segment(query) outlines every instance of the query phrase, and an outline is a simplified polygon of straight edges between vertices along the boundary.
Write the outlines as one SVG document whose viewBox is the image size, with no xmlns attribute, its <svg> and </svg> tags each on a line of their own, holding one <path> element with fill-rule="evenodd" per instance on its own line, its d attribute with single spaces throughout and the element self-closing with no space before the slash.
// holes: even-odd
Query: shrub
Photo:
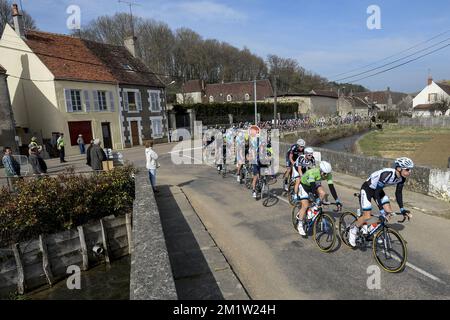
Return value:
<svg viewBox="0 0 450 320">
<path fill-rule="evenodd" d="M 119 215 L 131 212 L 134 198 L 134 180 L 132 176 L 136 171 L 132 166 L 127 165 L 123 167 L 118 167 L 111 171 L 87 176 L 76 174 L 71 169 L 55 177 L 44 177 L 40 179 L 24 179 L 17 182 L 15 193 L 11 193 L 5 188 L 1 189 L 0 200 L 1 205 L 0 210 L 0 247 L 15 242 L 28 240 L 36 237 L 40 234 L 48 234 L 74 228 L 91 220 L 101 218 L 112 214 Z"/>
</svg>

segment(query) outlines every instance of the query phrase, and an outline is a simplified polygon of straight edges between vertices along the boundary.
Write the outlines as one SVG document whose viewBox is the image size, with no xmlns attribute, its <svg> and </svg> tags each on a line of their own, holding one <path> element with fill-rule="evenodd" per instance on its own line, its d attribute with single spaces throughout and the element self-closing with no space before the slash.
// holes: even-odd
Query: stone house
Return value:
<svg viewBox="0 0 450 320">
<path fill-rule="evenodd" d="M 438 116 L 443 115 L 441 110 L 438 109 L 439 105 L 444 104 L 448 107 L 450 106 L 450 85 L 446 83 L 434 82 L 432 78 L 429 76 L 427 86 L 420 92 L 417 95 L 413 100 L 413 117 L 423 117 Z"/>
<path fill-rule="evenodd" d="M 10 99 L 7 83 L 7 76 L 6 71 L 0 64 L 0 151 L 7 146 L 17 149 L 16 147 L 15 134 L 15 127 L 13 114 Z"/>
<path fill-rule="evenodd" d="M 191 80 L 182 85 L 182 92 L 177 94 L 177 103 L 183 104 L 202 103 L 240 103 L 247 102 L 251 103 L 255 100 L 254 95 L 254 81 L 244 81 L 213 84 L 205 84 L 203 80 Z M 264 102 L 266 98 L 273 95 L 273 90 L 269 80 L 256 80 L 256 102 Z"/>
</svg>

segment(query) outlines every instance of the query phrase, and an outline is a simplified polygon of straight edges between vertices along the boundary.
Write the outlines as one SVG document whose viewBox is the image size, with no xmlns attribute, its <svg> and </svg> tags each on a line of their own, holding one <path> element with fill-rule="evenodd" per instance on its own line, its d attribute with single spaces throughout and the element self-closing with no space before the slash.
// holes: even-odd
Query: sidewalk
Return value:
<svg viewBox="0 0 450 320">
<path fill-rule="evenodd" d="M 160 214 L 178 297 L 181 300 L 249 300 L 248 296 L 220 249 L 216 244 L 192 207 L 182 190 L 177 186 L 170 186 L 164 185 L 159 187 L 160 193 L 155 196 Z"/>
<path fill-rule="evenodd" d="M 403 199 L 405 208 L 417 210 L 430 215 L 442 217 L 450 220 L 450 203 L 420 193 L 404 190 L 403 193 Z M 360 188 L 364 181 L 364 179 L 336 172 L 333 172 L 333 180 L 336 185 L 340 185 L 355 190 L 355 193 L 359 192 Z M 398 208 L 395 200 L 395 187 L 389 187 L 384 189 L 386 193 L 395 204 L 393 210 L 397 210 Z M 356 197 L 355 199 L 355 206 L 356 204 Z"/>
</svg>

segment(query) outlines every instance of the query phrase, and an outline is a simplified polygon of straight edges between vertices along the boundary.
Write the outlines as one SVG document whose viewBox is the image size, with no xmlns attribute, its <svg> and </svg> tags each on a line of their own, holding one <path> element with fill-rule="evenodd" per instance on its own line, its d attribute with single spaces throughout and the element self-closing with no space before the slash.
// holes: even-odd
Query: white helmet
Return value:
<svg viewBox="0 0 450 320">
<path fill-rule="evenodd" d="M 330 163 L 325 161 L 321 161 L 320 166 L 320 170 L 324 173 L 329 174 L 327 173 L 331 173 L 332 169 L 331 165 Z"/>
<path fill-rule="evenodd" d="M 314 148 L 308 147 L 304 150 L 305 154 L 313 154 L 314 150 L 312 149 Z"/>
<path fill-rule="evenodd" d="M 306 144 L 304 140 L 302 139 L 298 139 L 297 141 L 297 145 L 302 146 L 300 147 L 305 147 Z"/>
<path fill-rule="evenodd" d="M 403 169 L 412 169 L 414 166 L 414 164 L 412 160 L 406 157 L 400 157 L 402 158 L 397 158 L 395 161 L 395 167 L 400 167 Z"/>
</svg>

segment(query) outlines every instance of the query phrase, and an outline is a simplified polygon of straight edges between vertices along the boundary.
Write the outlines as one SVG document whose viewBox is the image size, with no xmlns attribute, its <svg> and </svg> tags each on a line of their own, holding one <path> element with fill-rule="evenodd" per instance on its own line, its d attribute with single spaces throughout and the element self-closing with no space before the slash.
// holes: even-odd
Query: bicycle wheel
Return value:
<svg viewBox="0 0 450 320">
<path fill-rule="evenodd" d="M 353 226 L 357 219 L 357 215 L 355 213 L 351 212 L 346 212 L 341 215 L 341 216 L 339 220 L 339 235 L 344 244 L 349 247 L 352 248 L 348 241 L 349 235 L 350 230 Z"/>
<path fill-rule="evenodd" d="M 297 214 L 299 211 L 301 207 L 300 204 L 298 204 L 292 208 L 291 217 L 293 226 L 296 231 L 297 229 L 298 220 L 297 218 Z"/>
<path fill-rule="evenodd" d="M 405 267 L 407 260 L 407 249 L 405 240 L 401 236 L 397 231 L 388 228 L 384 228 L 377 233 L 374 237 L 373 242 L 373 253 L 374 257 L 377 262 L 382 268 L 388 272 L 393 273 L 399 272 Z"/>
<path fill-rule="evenodd" d="M 321 214 L 314 223 L 313 228 L 313 234 L 315 241 L 319 248 L 323 252 L 329 252 L 333 247 L 336 239 L 336 235 L 333 218 L 327 214 Z"/>
</svg>

